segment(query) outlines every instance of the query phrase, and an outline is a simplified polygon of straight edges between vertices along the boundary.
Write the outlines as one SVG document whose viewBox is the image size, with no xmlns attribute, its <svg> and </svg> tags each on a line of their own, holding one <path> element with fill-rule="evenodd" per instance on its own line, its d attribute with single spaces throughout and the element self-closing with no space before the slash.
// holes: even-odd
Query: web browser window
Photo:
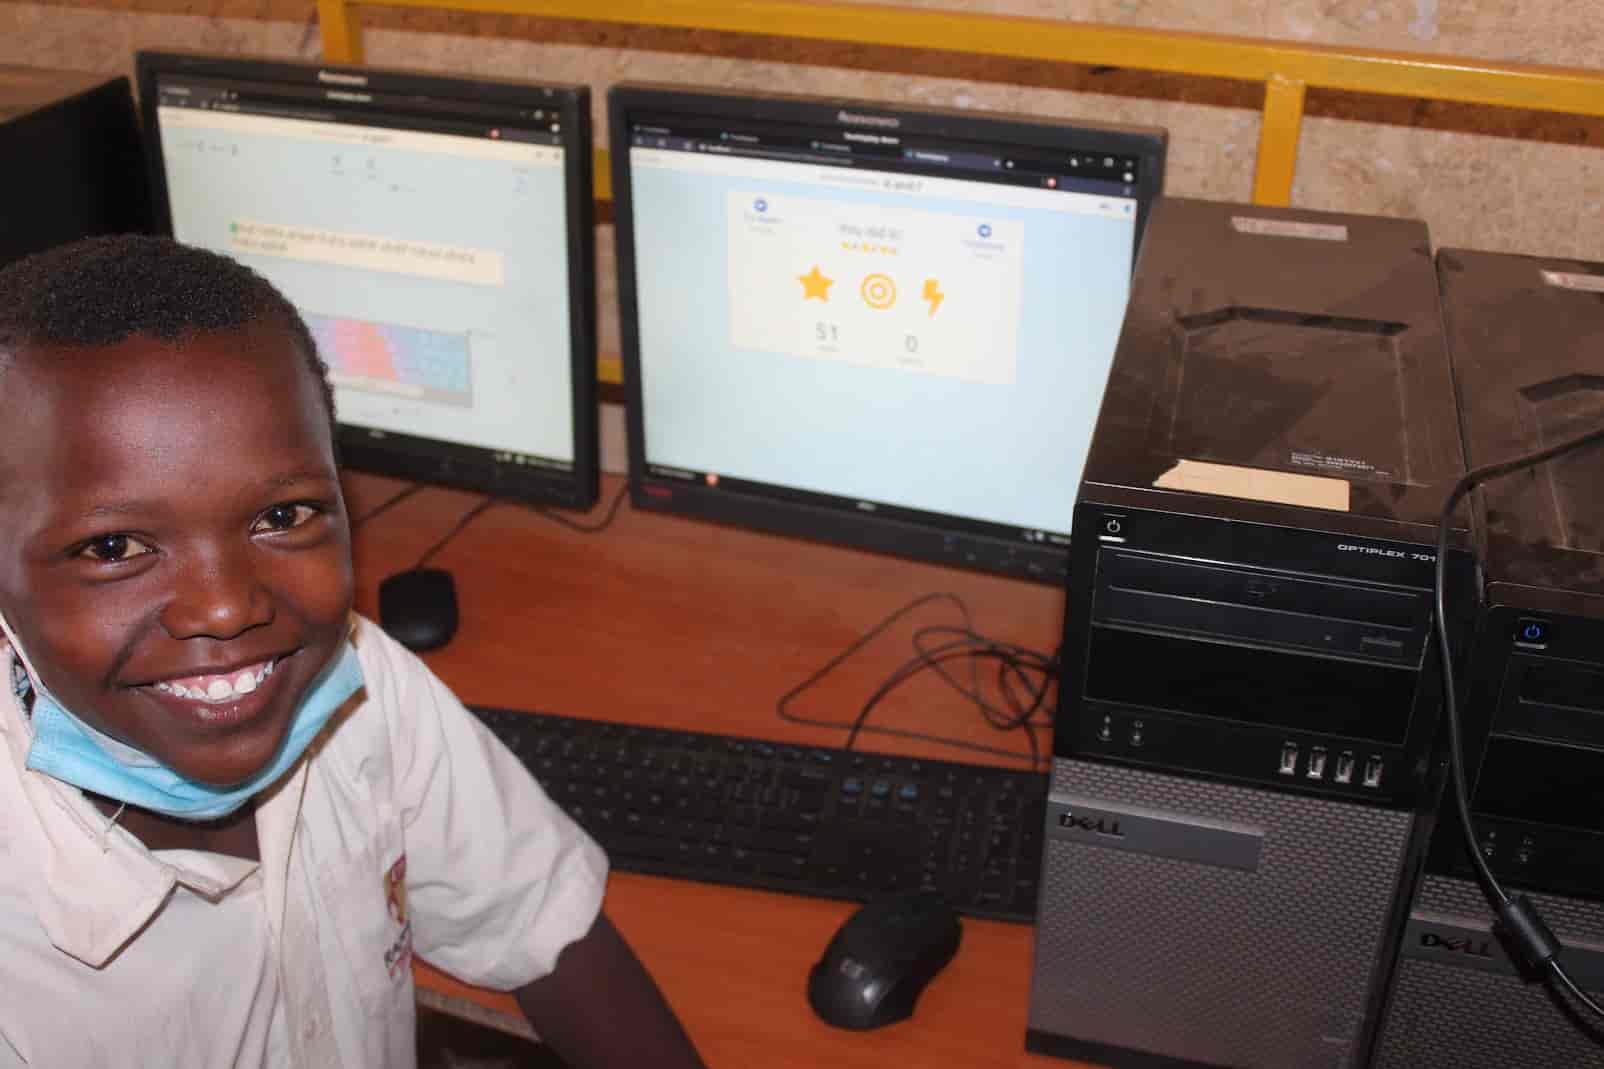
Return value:
<svg viewBox="0 0 1604 1069">
<path fill-rule="evenodd" d="M 475 119 L 411 110 L 413 99 L 364 92 L 343 112 L 336 92 L 299 96 L 277 87 L 172 75 L 158 81 L 158 128 L 174 237 L 228 254 L 268 276 L 303 313 L 331 370 L 341 424 L 490 450 L 521 463 L 567 468 L 575 461 L 571 374 L 572 352 L 564 142 L 556 112 Z"/>
<path fill-rule="evenodd" d="M 646 465 L 654 477 L 981 530 L 1028 542 L 1067 542 L 1075 495 L 1128 298 L 1143 197 L 1156 186 L 1155 163 L 1129 154 L 991 142 L 952 137 L 641 112 L 628 129 L 629 198 Z"/>
</svg>

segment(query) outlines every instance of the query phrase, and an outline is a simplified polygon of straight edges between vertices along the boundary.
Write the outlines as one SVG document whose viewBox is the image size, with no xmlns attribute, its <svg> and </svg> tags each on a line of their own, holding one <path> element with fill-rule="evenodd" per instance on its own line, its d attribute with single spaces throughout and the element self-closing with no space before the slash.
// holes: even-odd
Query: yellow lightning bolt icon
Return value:
<svg viewBox="0 0 1604 1069">
<path fill-rule="evenodd" d="M 944 295 L 940 289 L 939 281 L 935 279 L 927 279 L 924 283 L 922 297 L 931 303 L 929 313 L 932 317 L 944 299 Z"/>
</svg>

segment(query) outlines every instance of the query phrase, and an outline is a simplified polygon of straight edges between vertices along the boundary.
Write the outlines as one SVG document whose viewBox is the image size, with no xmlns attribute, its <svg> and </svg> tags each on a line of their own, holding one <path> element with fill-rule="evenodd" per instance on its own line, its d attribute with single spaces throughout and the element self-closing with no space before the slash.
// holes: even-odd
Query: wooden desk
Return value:
<svg viewBox="0 0 1604 1069">
<path fill-rule="evenodd" d="M 455 574 L 463 617 L 458 636 L 427 661 L 467 702 L 823 745 L 841 745 L 844 732 L 781 722 L 775 700 L 890 613 L 921 594 L 949 590 L 967 601 L 976 629 L 994 638 L 1051 651 L 1061 630 L 1062 594 L 1054 588 L 631 510 L 626 502 L 613 528 L 599 536 L 574 533 L 516 505 L 489 509 L 432 561 Z M 1028 926 L 965 919 L 960 954 L 927 990 L 912 1019 L 872 1033 L 828 1028 L 813 1015 L 804 995 L 807 972 L 853 905 L 616 872 L 610 879 L 607 908 L 672 1002 L 712 1069 L 1060 1066 L 1072 1064 L 1023 1053 L 1033 933 Z M 377 616 L 377 585 L 386 574 L 410 566 L 478 497 L 431 487 L 360 528 L 355 539 L 359 611 Z M 904 627 L 884 635 L 797 704 L 805 714 L 850 718 L 880 682 L 910 655 L 912 626 L 958 622 L 953 608 L 931 605 Z M 874 722 L 1025 749 L 1020 733 L 1000 734 L 931 673 L 923 673 L 877 708 Z M 417 974 L 423 991 L 470 1000 L 493 1013 L 517 1015 L 510 997 L 469 989 L 425 965 Z M 354 473 L 346 479 L 351 514 L 359 516 L 406 484 Z M 862 748 L 945 759 L 987 761 L 930 744 L 865 735 Z M 602 497 L 609 501 L 621 481 L 605 479 Z"/>
</svg>

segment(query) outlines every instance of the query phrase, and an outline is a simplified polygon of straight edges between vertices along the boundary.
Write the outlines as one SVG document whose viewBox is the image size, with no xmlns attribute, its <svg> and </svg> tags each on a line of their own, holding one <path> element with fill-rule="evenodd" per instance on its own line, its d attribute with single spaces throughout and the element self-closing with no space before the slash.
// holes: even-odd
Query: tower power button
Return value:
<svg viewBox="0 0 1604 1069">
<path fill-rule="evenodd" d="M 1549 638 L 1549 629 L 1547 621 L 1534 619 L 1523 619 L 1518 622 L 1516 630 L 1516 641 L 1524 645 L 1539 646 L 1546 645 Z"/>
</svg>

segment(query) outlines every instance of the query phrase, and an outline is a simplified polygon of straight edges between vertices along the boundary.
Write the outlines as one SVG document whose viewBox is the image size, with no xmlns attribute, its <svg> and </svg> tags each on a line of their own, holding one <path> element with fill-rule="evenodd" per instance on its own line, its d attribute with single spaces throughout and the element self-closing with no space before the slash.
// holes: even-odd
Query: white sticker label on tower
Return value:
<svg viewBox="0 0 1604 1069">
<path fill-rule="evenodd" d="M 1576 273 L 1542 270 L 1541 274 L 1545 283 L 1550 286 L 1567 289 L 1599 293 L 1604 293 L 1604 276 Z"/>
<path fill-rule="evenodd" d="M 1240 232 L 1262 236 L 1292 237 L 1305 239 L 1344 242 L 1348 240 L 1348 228 L 1344 225 L 1270 219 L 1259 217 L 1232 216 L 1232 227 Z"/>
</svg>

